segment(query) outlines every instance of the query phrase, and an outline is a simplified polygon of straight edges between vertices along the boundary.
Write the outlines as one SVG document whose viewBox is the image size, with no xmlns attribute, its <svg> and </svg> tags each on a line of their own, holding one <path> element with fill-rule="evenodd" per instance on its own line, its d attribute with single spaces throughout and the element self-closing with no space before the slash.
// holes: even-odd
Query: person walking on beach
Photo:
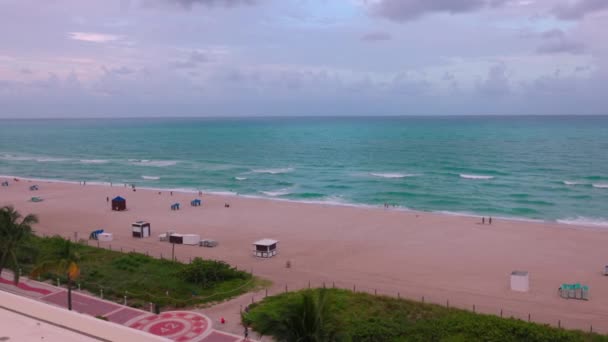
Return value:
<svg viewBox="0 0 608 342">
<path fill-rule="evenodd" d="M 490 226 L 492 223 L 492 217 L 489 217 L 489 221 L 488 219 Z"/>
<path fill-rule="evenodd" d="M 482 217 L 482 224 L 485 224 L 485 217 Z"/>
<path fill-rule="evenodd" d="M 244 330 L 244 339 L 245 341 L 249 341 L 248 337 L 249 333 L 249 330 L 247 325 L 245 325 Z"/>
<path fill-rule="evenodd" d="M 109 202 L 109 198 L 107 195 L 106 200 L 107 204 Z"/>
</svg>

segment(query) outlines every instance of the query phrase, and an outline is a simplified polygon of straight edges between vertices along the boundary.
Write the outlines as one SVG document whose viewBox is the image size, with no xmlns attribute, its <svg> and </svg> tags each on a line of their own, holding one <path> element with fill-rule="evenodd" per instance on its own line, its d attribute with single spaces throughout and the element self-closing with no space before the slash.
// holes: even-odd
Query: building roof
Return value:
<svg viewBox="0 0 608 342">
<path fill-rule="evenodd" d="M 253 245 L 265 246 L 269 246 L 278 243 L 278 240 L 268 239 L 262 239 L 253 243 Z"/>
<path fill-rule="evenodd" d="M 126 199 L 124 199 L 124 198 L 120 196 L 117 196 L 111 200 L 114 201 L 126 201 Z"/>
</svg>

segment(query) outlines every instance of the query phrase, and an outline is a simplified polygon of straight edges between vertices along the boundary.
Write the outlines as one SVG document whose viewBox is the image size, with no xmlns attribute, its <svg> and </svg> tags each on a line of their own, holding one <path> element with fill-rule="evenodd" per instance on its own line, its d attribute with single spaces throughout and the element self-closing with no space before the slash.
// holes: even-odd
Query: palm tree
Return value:
<svg viewBox="0 0 608 342">
<path fill-rule="evenodd" d="M 301 300 L 290 305 L 285 312 L 283 319 L 269 321 L 267 326 L 258 327 L 261 334 L 273 333 L 278 341 L 299 342 L 322 342 L 339 340 L 339 333 L 335 318 L 332 314 L 326 289 L 319 289 L 316 296 L 314 291 L 308 291 L 302 294 Z"/>
<path fill-rule="evenodd" d="M 80 269 L 78 263 L 80 259 L 79 253 L 75 250 L 74 245 L 70 240 L 62 240 L 60 242 L 60 248 L 52 255 L 44 261 L 39 264 L 33 269 L 32 274 L 33 277 L 52 271 L 65 275 L 67 279 L 68 293 L 68 309 L 72 311 L 72 291 L 74 280 L 78 278 L 80 274 Z"/>
<path fill-rule="evenodd" d="M 24 217 L 11 206 L 5 206 L 0 209 L 0 275 L 4 268 L 8 268 L 13 272 L 15 285 L 19 282 L 20 268 L 18 254 L 19 250 L 23 248 L 26 241 L 33 234 L 32 225 L 39 222 L 37 216 L 29 214 Z"/>
</svg>

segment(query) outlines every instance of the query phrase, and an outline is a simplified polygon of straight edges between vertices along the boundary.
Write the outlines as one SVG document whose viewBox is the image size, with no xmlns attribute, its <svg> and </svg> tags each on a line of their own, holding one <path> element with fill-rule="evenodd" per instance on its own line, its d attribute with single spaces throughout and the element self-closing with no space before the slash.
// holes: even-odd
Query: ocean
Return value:
<svg viewBox="0 0 608 342">
<path fill-rule="evenodd" d="M 467 215 L 479 215 L 608 227 L 608 117 L 486 116 L 481 117 L 269 118 L 162 118 L 19 120 L 0 120 L 0 174 L 63 181 L 133 184 L 139 187 L 234 194 L 285 200 L 343 205 L 382 206 L 387 203 L 396 208 Z"/>
</svg>

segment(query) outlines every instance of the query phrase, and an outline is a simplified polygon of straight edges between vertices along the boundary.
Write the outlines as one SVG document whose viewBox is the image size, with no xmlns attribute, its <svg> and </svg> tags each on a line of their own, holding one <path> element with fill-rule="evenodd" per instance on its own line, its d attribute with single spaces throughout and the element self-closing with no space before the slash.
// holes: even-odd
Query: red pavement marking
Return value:
<svg viewBox="0 0 608 342">
<path fill-rule="evenodd" d="M 51 291 L 30 286 L 25 283 L 21 282 L 16 285 L 16 287 L 17 287 L 22 290 L 30 292 L 35 292 L 43 295 L 47 295 L 52 293 Z M 0 283 L 7 284 L 15 286 L 15 285 L 14 282 L 0 277 Z"/>
<path fill-rule="evenodd" d="M 169 338 L 181 342 L 198 341 L 206 333 L 211 329 L 211 322 L 204 316 L 194 312 L 166 312 L 157 316 L 152 314 L 139 318 L 124 325 L 157 335 Z"/>
<path fill-rule="evenodd" d="M 103 316 L 103 315 L 121 308 L 119 305 L 106 302 L 105 301 L 79 294 L 73 291 L 72 294 L 72 302 L 73 310 L 94 316 Z M 67 291 L 63 291 L 42 298 L 42 300 L 48 302 L 67 308 Z"/>
<path fill-rule="evenodd" d="M 147 313 L 140 310 L 133 309 L 127 308 L 125 308 L 121 310 L 111 314 L 105 317 L 109 319 L 109 321 L 121 324 L 123 324 L 139 316 L 147 315 Z"/>
<path fill-rule="evenodd" d="M 213 331 L 213 332 L 200 341 L 203 342 L 232 342 L 241 341 L 241 338 L 230 335 L 225 334 L 218 331 Z"/>
</svg>

